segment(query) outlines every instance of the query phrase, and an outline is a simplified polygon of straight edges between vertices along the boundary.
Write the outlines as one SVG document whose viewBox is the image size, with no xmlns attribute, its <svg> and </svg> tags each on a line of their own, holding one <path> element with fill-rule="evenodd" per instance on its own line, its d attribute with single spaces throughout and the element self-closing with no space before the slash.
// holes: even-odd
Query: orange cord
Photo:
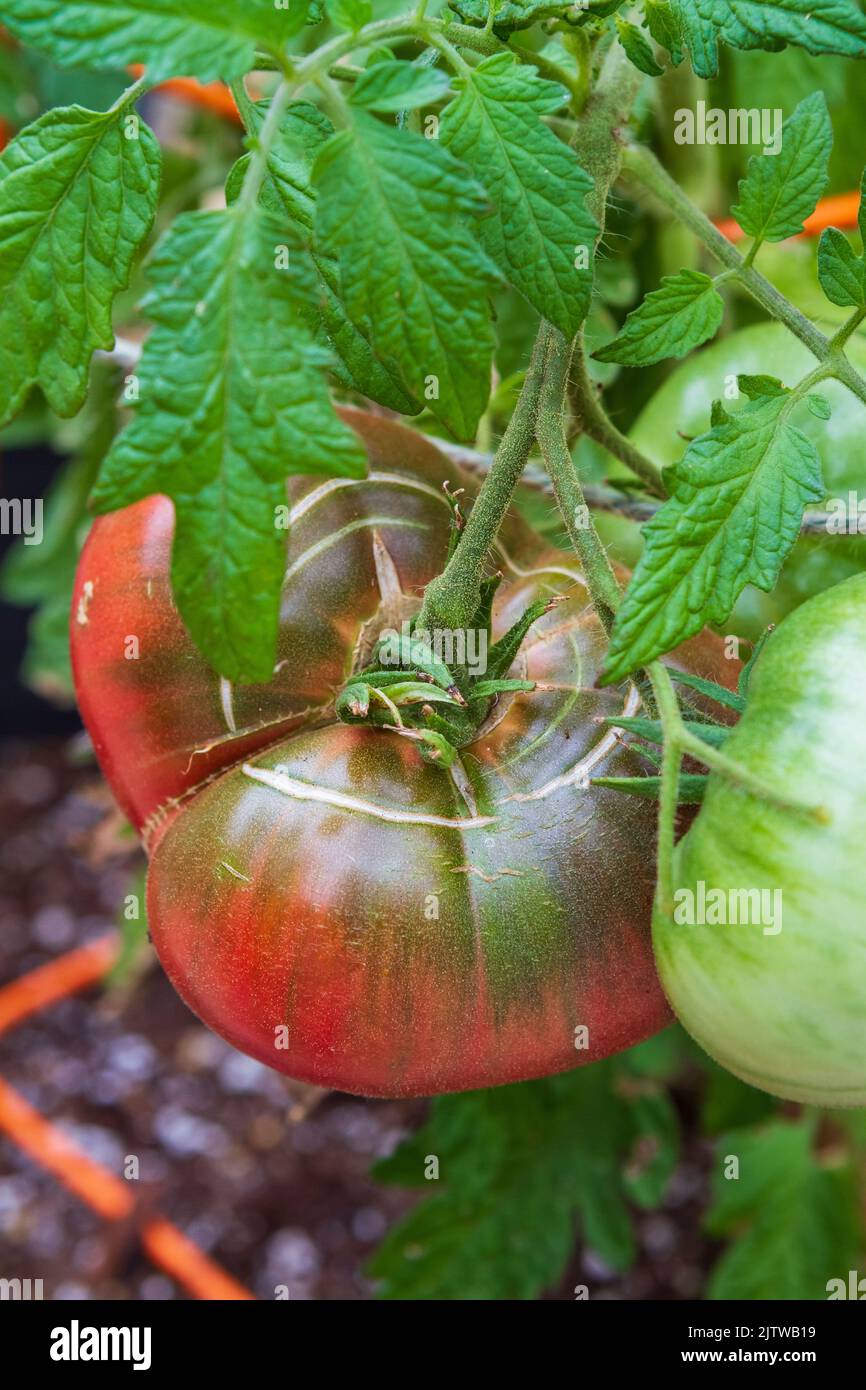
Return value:
<svg viewBox="0 0 866 1390">
<path fill-rule="evenodd" d="M 113 966 L 118 950 L 118 933 L 112 932 L 64 955 L 0 989 L 0 1034 L 4 1033 L 32 1014 L 68 995 L 96 983 Z"/>
<path fill-rule="evenodd" d="M 134 1218 L 137 1203 L 132 1189 L 109 1170 L 89 1158 L 80 1148 L 27 1102 L 14 1088 L 0 1078 L 0 1128 L 25 1152 L 104 1219 L 116 1221 Z M 118 953 L 118 933 L 108 934 L 66 954 L 0 989 L 0 1035 L 43 1008 L 98 981 L 111 967 Z M 142 1221 L 138 1230 L 142 1245 L 153 1261 L 197 1298 L 205 1300 L 253 1300 L 254 1295 L 224 1271 L 179 1230 L 164 1218 L 156 1215 Z"/>
<path fill-rule="evenodd" d="M 0 1078 L 0 1128 L 39 1164 L 55 1175 L 61 1183 L 106 1220 L 128 1220 L 135 1212 L 136 1200 L 128 1185 L 91 1159 L 54 1125 L 42 1117 L 19 1093 Z M 251 1300 L 254 1296 L 212 1261 L 179 1230 L 162 1217 L 154 1217 L 143 1222 L 140 1229 L 141 1243 L 156 1263 L 198 1298 L 206 1300 Z"/>
<path fill-rule="evenodd" d="M 857 227 L 860 207 L 860 191 L 851 191 L 821 199 L 814 212 L 804 223 L 804 231 L 800 236 L 815 237 L 828 227 L 834 226 L 844 230 Z M 739 240 L 745 235 L 738 223 L 733 218 L 716 222 L 717 229 L 731 241 Z"/>
<path fill-rule="evenodd" d="M 223 83 L 202 84 L 191 78 L 174 78 L 158 85 L 153 90 L 175 96 L 187 103 L 213 112 L 241 125 L 241 117 L 230 90 Z M 144 65 L 132 65 L 128 70 L 133 77 L 137 79 L 145 72 Z"/>
</svg>

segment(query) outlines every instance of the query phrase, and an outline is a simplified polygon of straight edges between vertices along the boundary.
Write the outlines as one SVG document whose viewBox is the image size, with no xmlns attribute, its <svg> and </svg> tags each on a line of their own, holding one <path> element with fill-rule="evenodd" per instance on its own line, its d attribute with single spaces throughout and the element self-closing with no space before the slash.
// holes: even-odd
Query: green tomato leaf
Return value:
<svg viewBox="0 0 866 1390">
<path fill-rule="evenodd" d="M 459 85 L 463 88 L 441 115 L 440 141 L 469 167 L 488 195 L 494 211 L 477 223 L 477 236 L 490 257 L 532 306 L 570 338 L 586 317 L 591 294 L 593 250 L 599 227 L 585 205 L 585 195 L 594 186 L 572 150 L 556 137 L 541 118 L 560 109 L 566 93 L 558 85 L 539 78 L 533 68 L 520 65 L 511 54 L 499 54 L 482 61 Z"/>
<path fill-rule="evenodd" d="M 824 230 L 820 238 L 818 256 L 818 271 L 820 283 L 827 298 L 836 305 L 866 308 L 866 257 L 857 255 L 846 236 L 839 229 L 831 227 Z"/>
<path fill-rule="evenodd" d="M 655 42 L 668 51 L 674 66 L 678 66 L 683 61 L 682 32 L 678 17 L 668 0 L 644 0 L 644 23 Z"/>
<path fill-rule="evenodd" d="M 363 72 L 354 85 L 350 98 L 353 105 L 380 112 L 397 112 L 434 104 L 441 100 L 451 84 L 448 74 L 441 69 L 430 67 L 421 68 L 411 63 L 396 60 L 380 62 Z"/>
<path fill-rule="evenodd" d="M 278 217 L 286 217 L 294 224 L 306 246 L 319 279 L 318 302 L 306 316 L 309 330 L 322 336 L 334 354 L 333 371 L 344 386 L 405 415 L 417 414 L 422 407 L 404 388 L 399 374 L 378 357 L 365 324 L 351 319 L 342 295 L 338 262 L 315 250 L 313 233 L 317 192 L 312 181 L 312 165 L 318 152 L 335 132 L 330 120 L 312 103 L 296 102 L 287 109 L 269 156 L 267 173 L 260 195 L 261 204 Z M 226 183 L 226 199 L 230 205 L 238 198 L 250 158 L 248 154 L 235 164 Z M 270 102 L 261 100 L 254 108 L 257 129 L 261 128 Z"/>
<path fill-rule="evenodd" d="M 287 38 L 305 26 L 308 7 L 307 0 L 292 0 L 290 8 L 276 8 L 272 0 L 147 0 L 54 0 L 3 0 L 3 22 L 14 35 L 60 64 L 101 69 L 117 69 L 138 63 L 145 64 L 149 81 L 158 82 L 173 76 L 193 76 L 204 82 L 233 79 L 252 68 L 257 45 L 279 53 Z"/>
<path fill-rule="evenodd" d="M 120 109 L 102 115 L 76 106 L 49 111 L 16 136 L 0 158 L 0 423 L 15 413 L 34 384 L 40 385 L 52 409 L 61 416 L 75 415 L 86 397 L 91 355 L 95 349 L 109 349 L 114 343 L 111 314 L 114 296 L 128 284 L 133 261 L 153 222 L 159 191 L 160 152 L 152 132 L 131 111 Z"/>
<path fill-rule="evenodd" d="M 612 13 L 624 0 L 590 0 L 586 3 L 573 0 L 527 0 L 449 0 L 449 7 L 466 23 L 485 26 L 492 10 L 494 17 L 494 30 L 501 32 L 513 31 L 527 28 L 538 21 L 551 18 L 562 18 L 576 23 L 585 22 L 587 15 L 597 17 Z"/>
<path fill-rule="evenodd" d="M 326 0 L 325 7 L 329 18 L 335 26 L 356 32 L 373 19 L 373 9 L 372 0 Z"/>
<path fill-rule="evenodd" d="M 659 65 L 654 56 L 651 45 L 637 26 L 617 16 L 616 24 L 619 41 L 632 64 L 647 76 L 661 76 L 665 69 Z"/>
<path fill-rule="evenodd" d="M 740 203 L 731 210 L 745 232 L 761 241 L 780 241 L 802 232 L 805 219 L 813 212 L 828 182 L 828 167 L 833 139 L 832 128 L 823 92 L 816 92 L 799 103 L 783 127 L 781 152 L 750 157 L 747 177 L 739 182 Z"/>
<path fill-rule="evenodd" d="M 180 215 L 158 247 L 149 268 L 154 289 L 145 304 L 156 326 L 146 343 L 139 371 L 140 402 L 133 420 L 109 452 L 94 496 L 98 511 L 110 511 L 157 491 L 169 495 L 175 503 L 176 528 L 172 570 L 173 593 L 192 637 L 224 677 L 239 681 L 267 681 L 273 670 L 286 535 L 279 522 L 287 474 L 363 475 L 366 457 L 355 436 L 333 413 L 320 366 L 326 357 L 305 332 L 300 305 L 310 292 L 303 252 L 289 250 L 289 269 L 284 269 L 285 226 L 277 225 L 259 208 Z"/>
<path fill-rule="evenodd" d="M 63 439 L 63 445 L 72 447 L 74 452 L 55 477 L 45 502 L 42 540 L 37 544 L 28 543 L 28 538 L 20 537 L 9 551 L 0 570 L 0 598 L 10 603 L 36 609 L 28 624 L 27 643 L 21 676 L 29 686 L 55 703 L 74 705 L 74 691 L 69 650 L 69 614 L 79 553 L 91 523 L 87 501 L 117 426 L 115 371 L 104 365 L 93 372 L 93 385 L 83 409 L 68 431 L 75 440 Z"/>
<path fill-rule="evenodd" d="M 855 0 L 670 0 L 671 7 L 681 27 L 697 76 L 715 78 L 719 70 L 718 45 L 720 41 L 736 49 L 776 51 L 789 43 L 814 54 L 838 54 L 858 58 L 866 57 L 866 19 Z"/>
<path fill-rule="evenodd" d="M 704 626 L 724 623 L 747 582 L 769 592 L 799 532 L 804 511 L 809 502 L 818 502 L 826 495 L 814 443 L 787 420 L 788 396 L 757 399 L 691 443 L 682 459 L 664 472 L 671 497 L 644 530 L 646 545 L 616 619 L 603 682 L 611 684 L 700 631 Z"/>
<path fill-rule="evenodd" d="M 809 1120 L 792 1123 L 777 1119 L 757 1132 L 749 1129 L 731 1132 L 719 1140 L 713 1183 L 713 1202 L 706 1221 L 711 1235 L 731 1237 L 731 1243 L 713 1272 L 707 1296 L 715 1300 L 826 1300 L 828 1281 L 845 1276 L 857 1264 L 857 1177 L 848 1161 L 836 1167 L 822 1166 L 813 1153 Z"/>
<path fill-rule="evenodd" d="M 770 397 L 778 397 L 790 394 L 789 389 L 782 383 L 780 379 L 767 374 L 741 374 L 737 376 L 738 390 L 752 400 L 758 400 Z"/>
<path fill-rule="evenodd" d="M 687 269 L 662 278 L 661 289 L 650 292 L 639 307 L 629 314 L 621 331 L 613 341 L 592 354 L 595 360 L 633 366 L 646 366 L 668 358 L 683 356 L 715 335 L 721 323 L 725 305 L 710 276 Z"/>
<path fill-rule="evenodd" d="M 350 320 L 363 327 L 380 360 L 460 439 L 472 439 L 488 399 L 494 341 L 486 297 L 496 282 L 493 272 L 464 222 L 464 215 L 484 211 L 484 196 L 459 162 L 440 143 L 382 123 L 368 113 L 358 109 L 352 129 L 340 132 L 321 150 L 313 172 L 318 192 L 316 227 L 319 248 L 338 263 L 342 300 Z"/>
<path fill-rule="evenodd" d="M 291 219 L 311 232 L 314 224 L 316 195 L 311 176 L 312 165 L 318 152 L 334 132 L 333 124 L 320 109 L 305 100 L 291 104 L 283 115 L 277 136 L 269 152 L 268 169 L 261 196 L 263 204 L 277 215 L 287 213 Z M 239 194 L 250 156 L 246 154 L 235 164 L 227 180 L 226 201 L 232 203 Z M 261 100 L 253 106 L 254 133 L 258 134 L 263 126 L 270 104 L 269 100 Z"/>
<path fill-rule="evenodd" d="M 386 1238 L 372 1262 L 371 1275 L 381 1281 L 383 1298 L 405 1300 L 455 1299 L 468 1300 L 528 1299 L 560 1280 L 572 1251 L 576 1221 L 580 1220 L 586 1240 L 613 1268 L 626 1268 L 635 1255 L 627 1197 L 646 1203 L 658 1201 L 675 1163 L 678 1137 L 675 1115 L 664 1093 L 641 1087 L 641 1097 L 633 1104 L 618 1083 L 629 1073 L 625 1057 L 540 1081 L 434 1099 L 428 1124 L 375 1169 L 377 1180 L 426 1189 L 429 1195 Z M 429 1155 L 438 1159 L 438 1180 L 429 1182 Z M 650 1157 L 630 1163 L 635 1150 Z"/>
</svg>

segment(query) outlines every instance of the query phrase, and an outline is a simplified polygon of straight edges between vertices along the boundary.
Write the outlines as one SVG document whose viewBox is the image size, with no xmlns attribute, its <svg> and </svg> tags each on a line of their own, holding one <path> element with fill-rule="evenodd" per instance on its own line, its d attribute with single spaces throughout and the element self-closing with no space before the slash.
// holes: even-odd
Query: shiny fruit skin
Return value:
<svg viewBox="0 0 866 1390">
<path fill-rule="evenodd" d="M 683 456 L 689 440 L 709 430 L 712 400 L 722 399 L 727 409 L 738 409 L 738 402 L 724 398 L 729 380 L 739 374 L 771 374 L 792 387 L 816 366 L 810 351 L 779 323 L 764 323 L 737 330 L 695 354 L 678 366 L 646 405 L 632 427 L 629 438 L 662 469 Z M 752 639 L 814 594 L 866 568 L 866 536 L 801 536 L 783 567 L 778 583 L 770 595 L 748 585 L 724 629 Z M 804 406 L 797 411 L 796 424 L 817 447 L 828 497 L 840 497 L 847 503 L 849 489 L 866 496 L 866 409 L 842 384 L 828 380 L 815 389 L 831 403 L 832 417 L 826 421 L 813 416 Z M 641 551 L 638 525 L 620 518 L 599 517 L 600 530 L 614 557 L 633 568 Z M 848 355 L 861 372 L 866 370 L 866 339 L 854 337 L 847 346 Z"/>
<path fill-rule="evenodd" d="M 143 833 L 151 855 L 147 919 L 166 972 L 186 1002 L 214 1030 L 261 1061 L 309 1082 L 370 1095 L 428 1094 L 499 1084 L 564 1070 L 629 1046 L 664 1026 L 670 1016 L 653 966 L 650 937 L 655 831 L 654 805 L 581 783 L 584 775 L 635 775 L 644 765 L 598 719 L 637 707 L 634 690 L 595 689 L 606 646 L 573 557 L 551 550 L 514 517 L 503 527 L 497 560 L 506 575 L 495 610 L 494 636 L 506 630 L 535 597 L 564 592 L 571 600 L 538 621 L 513 671 L 543 682 L 536 693 L 504 697 L 463 757 L 468 795 L 400 736 L 335 722 L 330 705 L 381 620 L 384 596 L 409 612 L 446 557 L 449 515 L 441 484 L 466 482 L 430 442 L 396 423 L 345 410 L 370 451 L 371 475 L 365 480 L 296 480 L 278 669 L 270 686 L 228 691 L 194 649 L 170 603 L 171 507 L 159 497 L 96 523 L 80 566 L 72 623 L 78 695 L 106 776 Z M 718 643 L 697 640 L 684 649 L 682 661 L 701 675 L 736 678 Z M 138 658 L 126 659 L 126 641 L 140 638 Z"/>
<path fill-rule="evenodd" d="M 863 871 L 866 836 L 866 575 L 857 576 L 808 601 L 779 626 L 756 664 L 746 712 L 725 746 L 730 757 L 785 795 L 825 808 L 830 817 L 825 825 L 752 796 L 713 774 L 701 812 L 674 852 L 674 884 L 678 890 L 745 889 L 781 890 L 781 931 L 764 934 L 772 913 L 762 916 L 763 925 L 687 925 L 657 911 L 653 935 L 658 968 L 673 1008 L 697 1041 L 725 1067 L 753 1085 L 787 1099 L 826 1106 L 866 1106 L 866 894 Z"/>
</svg>

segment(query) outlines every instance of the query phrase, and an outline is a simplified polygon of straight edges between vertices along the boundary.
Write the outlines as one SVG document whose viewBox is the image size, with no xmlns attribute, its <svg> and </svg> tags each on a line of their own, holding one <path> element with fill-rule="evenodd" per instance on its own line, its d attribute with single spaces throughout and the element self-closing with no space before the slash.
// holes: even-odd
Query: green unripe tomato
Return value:
<svg viewBox="0 0 866 1390">
<path fill-rule="evenodd" d="M 782 1098 L 826 1106 L 866 1106 L 866 884 L 863 871 L 866 798 L 866 575 L 857 576 L 805 603 L 770 638 L 755 667 L 747 710 L 725 746 L 731 758 L 784 797 L 826 809 L 825 823 L 750 794 L 712 773 L 701 812 L 674 852 L 674 903 L 672 912 L 655 909 L 653 939 L 657 965 L 666 993 L 682 1022 L 704 1049 L 743 1080 Z"/>
<path fill-rule="evenodd" d="M 721 398 L 729 412 L 741 408 L 746 398 L 730 400 L 726 393 L 737 375 L 762 373 L 778 377 L 788 386 L 796 385 L 816 364 L 810 352 L 779 323 L 765 323 L 738 330 L 689 358 L 673 372 L 640 414 L 629 436 L 642 452 L 662 468 L 682 458 L 689 440 L 709 430 L 712 401 Z M 866 568 L 866 536 L 802 536 L 787 559 L 773 593 L 767 595 L 749 585 L 737 604 L 725 630 L 752 638 L 815 594 Z M 838 382 L 828 380 L 815 389 L 831 404 L 832 416 L 826 421 L 813 416 L 804 404 L 797 412 L 796 425 L 816 443 L 828 496 L 847 500 L 852 489 L 866 500 L 866 407 Z M 599 516 L 599 528 L 614 557 L 633 569 L 642 547 L 638 526 L 623 519 Z M 855 367 L 866 373 L 866 340 L 857 337 L 849 343 L 848 354 Z"/>
</svg>

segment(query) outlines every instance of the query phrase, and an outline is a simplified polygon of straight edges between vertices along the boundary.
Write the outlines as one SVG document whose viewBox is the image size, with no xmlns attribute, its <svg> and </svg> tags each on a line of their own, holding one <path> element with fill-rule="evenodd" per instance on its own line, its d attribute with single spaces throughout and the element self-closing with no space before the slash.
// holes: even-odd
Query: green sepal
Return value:
<svg viewBox="0 0 866 1390">
<path fill-rule="evenodd" d="M 605 787 L 613 790 L 651 800 L 658 800 L 661 791 L 662 777 L 655 775 L 632 777 L 600 777 L 591 779 L 591 785 Z M 709 777 L 705 774 L 696 774 L 682 773 L 679 778 L 677 800 L 679 805 L 697 805 L 703 801 Z"/>
<path fill-rule="evenodd" d="M 662 722 L 643 718 L 611 717 L 602 721 L 610 727 L 621 728 L 633 733 L 640 738 L 656 744 L 662 744 L 664 740 Z M 684 721 L 683 726 L 688 732 L 696 736 L 712 747 L 721 747 L 732 732 L 730 728 L 716 724 L 693 721 Z"/>
</svg>

